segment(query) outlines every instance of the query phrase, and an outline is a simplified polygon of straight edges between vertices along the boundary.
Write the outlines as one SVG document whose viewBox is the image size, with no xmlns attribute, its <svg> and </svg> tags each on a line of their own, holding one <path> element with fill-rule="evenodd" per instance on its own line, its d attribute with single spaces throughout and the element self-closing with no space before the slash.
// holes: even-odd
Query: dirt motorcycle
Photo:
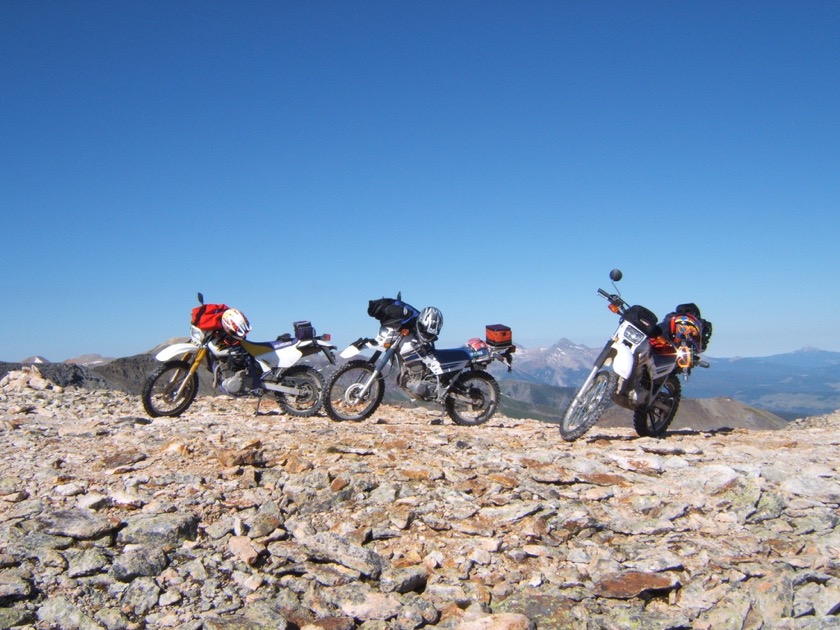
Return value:
<svg viewBox="0 0 840 630">
<path fill-rule="evenodd" d="M 163 363 L 149 375 L 142 390 L 142 405 L 151 417 L 178 416 L 188 409 L 197 395 L 199 382 L 198 370 L 203 363 L 212 375 L 212 388 L 222 393 L 236 397 L 249 396 L 258 398 L 257 413 L 263 397 L 273 398 L 285 413 L 299 417 L 313 416 L 321 407 L 325 379 L 315 367 L 297 363 L 302 358 L 321 353 L 334 365 L 335 359 L 329 333 L 317 336 L 309 321 L 294 322 L 294 335 L 287 333 L 278 337 L 275 341 L 253 342 L 245 338 L 251 326 L 242 313 L 223 304 L 205 304 L 201 292 L 198 298 L 200 305 L 192 310 L 190 341 L 171 345 L 158 352 L 155 358 Z"/>
<path fill-rule="evenodd" d="M 710 367 L 700 356 L 711 333 L 711 324 L 700 317 L 699 309 L 693 304 L 682 305 L 661 324 L 651 310 L 639 305 L 627 305 L 614 283 L 622 278 L 621 270 L 615 269 L 609 273 L 616 293 L 612 294 L 600 288 L 597 293 L 609 301 L 609 310 L 621 316 L 617 330 L 598 356 L 590 373 L 573 398 L 562 419 L 560 431 L 564 440 L 573 441 L 585 434 L 600 418 L 612 402 L 633 412 L 634 428 L 639 436 L 662 437 L 675 417 L 681 398 L 680 374 L 687 378 L 694 367 Z"/>
<path fill-rule="evenodd" d="M 437 350 L 434 345 L 443 324 L 442 313 L 432 306 L 420 311 L 402 301 L 400 295 L 395 299 L 385 298 L 369 301 L 368 314 L 380 321 L 380 328 L 376 338 L 359 338 L 339 354 L 350 361 L 334 371 L 327 384 L 323 407 L 331 419 L 338 421 L 361 421 L 371 416 L 382 402 L 385 389 L 385 372 L 396 368 L 396 383 L 412 400 L 434 402 L 443 405 L 450 418 L 458 425 L 473 426 L 487 422 L 497 410 L 500 397 L 498 382 L 485 370 L 496 359 L 511 368 L 513 347 L 510 328 L 500 325 L 486 326 L 486 340 L 472 338 L 463 347 Z M 372 356 L 364 359 L 353 359 L 367 349 L 374 351 Z"/>
</svg>

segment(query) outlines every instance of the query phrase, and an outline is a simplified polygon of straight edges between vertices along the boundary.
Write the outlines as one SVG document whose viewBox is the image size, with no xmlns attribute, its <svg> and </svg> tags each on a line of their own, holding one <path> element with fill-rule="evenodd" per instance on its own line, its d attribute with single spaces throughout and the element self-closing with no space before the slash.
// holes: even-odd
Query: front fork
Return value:
<svg viewBox="0 0 840 630">
<path fill-rule="evenodd" d="M 194 360 L 186 376 L 181 383 L 176 394 L 175 399 L 179 398 L 183 393 L 183 391 L 189 381 L 196 372 L 206 356 L 207 352 L 206 346 L 201 346 L 196 353 Z"/>
<path fill-rule="evenodd" d="M 582 396 L 589 388 L 594 380 L 596 375 L 600 370 L 602 368 L 613 349 L 613 341 L 609 340 L 604 347 L 596 359 L 592 369 L 583 384 L 577 391 L 570 404 L 570 409 L 576 406 L 579 402 Z"/>
<path fill-rule="evenodd" d="M 353 396 L 358 400 L 363 399 L 367 394 L 375 381 L 383 371 L 385 367 L 389 362 L 399 347 L 400 343 L 393 344 L 378 357 L 374 355 L 371 360 L 374 364 L 374 370 L 361 389 Z"/>
</svg>

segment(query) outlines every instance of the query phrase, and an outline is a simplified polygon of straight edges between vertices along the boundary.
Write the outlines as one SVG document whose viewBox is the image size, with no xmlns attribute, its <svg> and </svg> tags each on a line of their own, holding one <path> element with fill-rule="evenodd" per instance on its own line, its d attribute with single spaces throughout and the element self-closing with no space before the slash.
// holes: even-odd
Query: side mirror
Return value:
<svg viewBox="0 0 840 630">
<path fill-rule="evenodd" d="M 621 280 L 623 276 L 622 272 L 618 269 L 615 269 L 611 270 L 609 275 L 610 279 L 614 282 L 620 281 Z"/>
<path fill-rule="evenodd" d="M 197 295 L 198 302 L 203 305 L 204 303 L 204 298 L 202 292 L 198 292 Z"/>
</svg>

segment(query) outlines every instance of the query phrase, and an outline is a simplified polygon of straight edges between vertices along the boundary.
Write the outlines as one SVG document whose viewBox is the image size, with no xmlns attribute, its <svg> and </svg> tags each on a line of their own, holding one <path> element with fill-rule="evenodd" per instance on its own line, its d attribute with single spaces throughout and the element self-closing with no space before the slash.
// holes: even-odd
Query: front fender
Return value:
<svg viewBox="0 0 840 630">
<path fill-rule="evenodd" d="M 614 372 L 627 381 L 632 374 L 634 365 L 634 356 L 632 350 L 622 343 L 614 343 L 613 347 L 615 351 L 612 364 Z"/>
<path fill-rule="evenodd" d="M 191 354 L 196 354 L 199 348 L 195 344 L 189 343 L 176 343 L 161 350 L 155 355 L 155 359 L 159 361 L 164 362 L 185 356 Z"/>
<path fill-rule="evenodd" d="M 361 353 L 365 348 L 372 349 L 377 348 L 375 340 L 368 338 L 361 338 L 351 344 L 340 353 L 339 356 L 344 359 L 349 359 L 354 357 Z"/>
<path fill-rule="evenodd" d="M 354 357 L 358 355 L 361 351 L 361 349 L 353 345 L 350 345 L 341 352 L 339 356 L 344 359 L 349 359 Z"/>
</svg>

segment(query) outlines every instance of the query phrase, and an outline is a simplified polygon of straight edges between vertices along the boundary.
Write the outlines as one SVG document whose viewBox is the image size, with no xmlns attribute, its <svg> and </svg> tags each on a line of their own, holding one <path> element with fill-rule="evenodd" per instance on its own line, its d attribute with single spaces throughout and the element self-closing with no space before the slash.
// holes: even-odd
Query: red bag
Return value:
<svg viewBox="0 0 840 630">
<path fill-rule="evenodd" d="M 192 309 L 192 315 L 191 324 L 202 330 L 222 330 L 221 318 L 224 313 L 229 307 L 224 304 L 205 304 Z"/>
</svg>

